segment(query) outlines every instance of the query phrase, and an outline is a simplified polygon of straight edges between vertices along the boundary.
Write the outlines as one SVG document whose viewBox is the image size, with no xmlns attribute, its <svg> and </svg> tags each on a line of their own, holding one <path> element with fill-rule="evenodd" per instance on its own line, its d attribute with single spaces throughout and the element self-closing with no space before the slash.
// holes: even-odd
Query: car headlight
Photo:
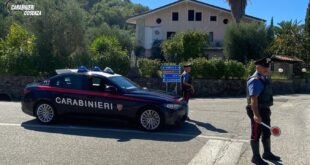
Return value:
<svg viewBox="0 0 310 165">
<path fill-rule="evenodd" d="M 183 105 L 175 104 L 164 104 L 164 108 L 165 106 L 166 108 L 176 110 L 181 108 L 182 106 Z"/>
</svg>

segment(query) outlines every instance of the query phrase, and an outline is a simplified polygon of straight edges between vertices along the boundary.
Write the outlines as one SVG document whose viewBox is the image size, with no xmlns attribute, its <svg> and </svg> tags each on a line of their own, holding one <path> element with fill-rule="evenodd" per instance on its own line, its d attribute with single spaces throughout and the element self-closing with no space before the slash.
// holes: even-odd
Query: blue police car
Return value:
<svg viewBox="0 0 310 165">
<path fill-rule="evenodd" d="M 40 83 L 35 83 L 29 84 L 25 87 L 22 102 L 22 109 L 24 113 L 36 117 L 41 123 L 48 124 L 55 122 L 58 118 L 66 114 L 76 114 L 86 116 L 95 116 L 116 117 L 122 119 L 126 119 L 135 120 L 142 129 L 149 131 L 153 131 L 157 130 L 166 124 L 170 125 L 183 123 L 187 117 L 188 109 L 187 103 L 180 98 L 148 90 L 140 87 L 136 84 L 125 77 L 114 73 L 109 67 L 102 71 L 97 67 L 91 70 L 87 70 L 84 66 L 78 69 L 65 69 L 55 70 L 58 74 Z"/>
</svg>

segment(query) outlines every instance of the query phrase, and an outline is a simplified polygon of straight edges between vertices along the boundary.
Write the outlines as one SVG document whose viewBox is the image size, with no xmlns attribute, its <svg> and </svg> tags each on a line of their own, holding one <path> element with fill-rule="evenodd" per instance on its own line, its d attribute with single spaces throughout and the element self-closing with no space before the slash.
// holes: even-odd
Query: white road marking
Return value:
<svg viewBox="0 0 310 165">
<path fill-rule="evenodd" d="M 291 108 L 295 106 L 291 103 L 283 103 L 282 105 L 281 103 L 281 108 Z"/>
<path fill-rule="evenodd" d="M 225 141 L 217 140 L 208 140 L 206 143 L 196 155 L 190 162 L 189 165 L 212 165 L 215 163 L 217 156 L 219 152 L 224 146 L 226 142 Z"/>
<path fill-rule="evenodd" d="M 107 131 L 121 133 L 128 133 L 145 134 L 149 134 L 151 133 L 143 131 L 135 130 L 122 129 L 106 128 L 94 128 L 90 127 L 74 126 L 47 125 L 35 124 L 26 124 L 8 123 L 0 123 L 0 126 L 19 127 L 39 128 L 45 128 L 64 129 L 78 130 L 95 131 Z M 203 135 L 187 134 L 177 133 L 157 132 L 153 132 L 152 135 L 169 136 L 187 137 L 191 138 L 192 137 L 196 137 L 206 139 L 220 140 L 224 141 L 241 142 L 249 142 L 249 140 L 241 139 L 234 139 L 222 137 L 214 136 Z"/>
<path fill-rule="evenodd" d="M 218 140 L 208 140 L 206 143 L 196 155 L 190 162 L 189 165 L 235 165 L 237 164 L 242 152 L 242 150 L 244 143 L 237 142 L 233 142 Z"/>
<path fill-rule="evenodd" d="M 225 152 L 223 152 L 223 156 L 214 164 L 216 165 L 233 165 L 237 164 L 241 155 L 242 151 L 242 150 L 244 143 L 236 142 L 234 142 L 230 144 Z"/>
</svg>

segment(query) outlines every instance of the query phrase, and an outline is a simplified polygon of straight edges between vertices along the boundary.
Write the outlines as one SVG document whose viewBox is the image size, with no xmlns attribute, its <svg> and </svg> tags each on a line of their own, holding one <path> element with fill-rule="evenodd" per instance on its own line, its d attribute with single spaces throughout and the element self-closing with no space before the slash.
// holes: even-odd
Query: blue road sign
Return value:
<svg viewBox="0 0 310 165">
<path fill-rule="evenodd" d="M 163 79 L 163 82 L 166 83 L 179 83 L 180 81 L 180 79 Z"/>
<path fill-rule="evenodd" d="M 163 78 L 166 79 L 180 79 L 180 75 L 178 74 L 163 74 Z"/>
<path fill-rule="evenodd" d="M 163 80 L 163 82 L 168 83 L 176 82 L 180 82 L 180 73 L 181 67 L 177 65 L 173 66 L 162 66 Z"/>
<path fill-rule="evenodd" d="M 175 65 L 177 66 L 162 66 L 162 70 L 181 70 L 181 66 Z"/>
</svg>

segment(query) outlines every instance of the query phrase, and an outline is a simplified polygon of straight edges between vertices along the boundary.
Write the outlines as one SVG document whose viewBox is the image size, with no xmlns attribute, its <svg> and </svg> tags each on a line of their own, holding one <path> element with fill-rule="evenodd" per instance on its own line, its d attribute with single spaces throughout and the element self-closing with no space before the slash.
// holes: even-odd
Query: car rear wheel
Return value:
<svg viewBox="0 0 310 165">
<path fill-rule="evenodd" d="M 141 128 L 147 131 L 155 131 L 161 128 L 163 124 L 163 116 L 157 110 L 151 109 L 146 109 L 141 112 L 138 119 L 138 123 Z"/>
<path fill-rule="evenodd" d="M 53 123 L 55 121 L 56 117 L 56 112 L 54 108 L 50 104 L 42 102 L 43 103 L 39 103 L 36 107 L 36 116 L 38 120 L 42 123 L 47 124 Z"/>
</svg>

